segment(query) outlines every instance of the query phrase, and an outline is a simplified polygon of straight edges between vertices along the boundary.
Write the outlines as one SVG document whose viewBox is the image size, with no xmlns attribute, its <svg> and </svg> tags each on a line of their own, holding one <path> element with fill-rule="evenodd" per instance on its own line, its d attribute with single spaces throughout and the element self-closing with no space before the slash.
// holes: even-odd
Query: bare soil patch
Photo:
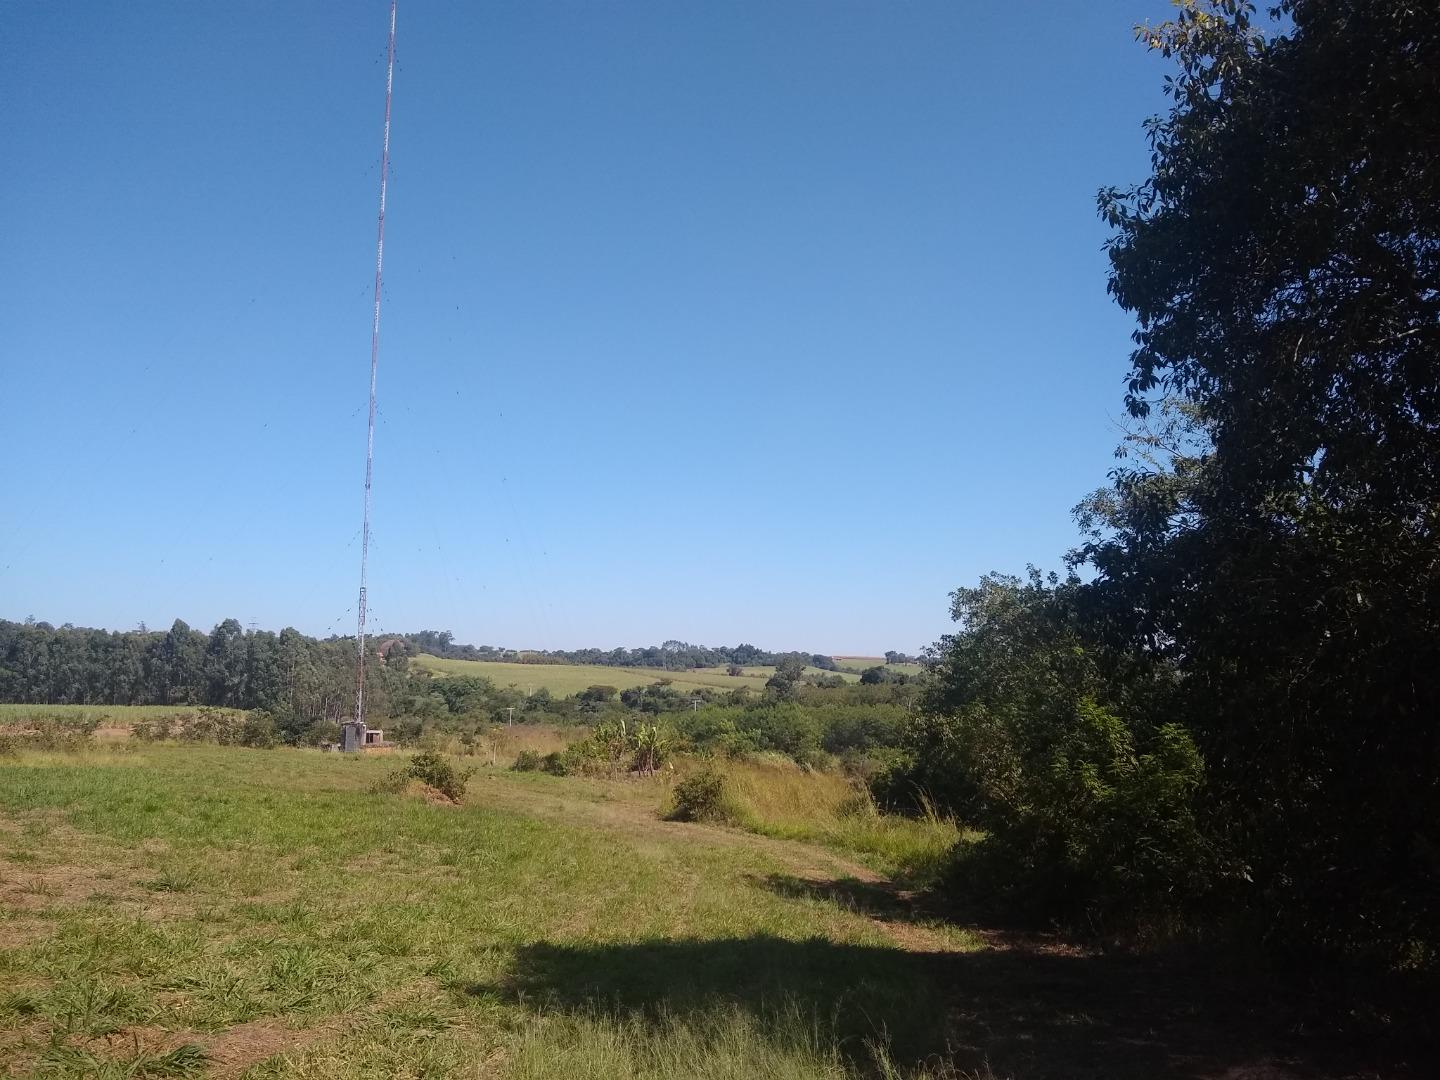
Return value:
<svg viewBox="0 0 1440 1080">
<path fill-rule="evenodd" d="M 460 805 L 457 801 L 438 789 L 420 780 L 412 779 L 407 784 L 403 792 L 406 796 L 420 799 L 428 804 L 441 806 L 454 807 Z"/>
</svg>

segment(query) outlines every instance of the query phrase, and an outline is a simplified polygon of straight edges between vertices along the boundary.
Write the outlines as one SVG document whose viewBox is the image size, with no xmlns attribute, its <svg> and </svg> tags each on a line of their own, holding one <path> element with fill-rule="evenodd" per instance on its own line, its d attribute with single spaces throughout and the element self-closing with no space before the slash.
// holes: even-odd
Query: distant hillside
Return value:
<svg viewBox="0 0 1440 1080">
<path fill-rule="evenodd" d="M 546 689 L 554 696 L 568 696 L 594 685 L 609 685 L 621 690 L 645 686 L 668 679 L 675 688 L 683 689 L 732 690 L 745 687 L 759 694 L 775 670 L 773 666 L 746 666 L 739 676 L 727 675 L 723 666 L 684 671 L 642 667 L 615 667 L 602 665 L 558 663 L 553 664 L 462 660 L 419 654 L 410 662 L 438 676 L 474 675 L 488 678 L 499 687 Z M 818 668 L 809 667 L 806 674 L 830 674 Z M 848 681 L 857 681 L 858 676 L 850 673 L 840 673 Z"/>
<path fill-rule="evenodd" d="M 736 665 L 757 670 L 795 659 L 809 667 L 832 672 L 843 666 L 833 656 L 799 650 L 772 652 L 747 644 L 732 646 L 701 646 L 673 639 L 656 645 L 634 648 L 555 650 L 528 650 L 489 645 L 459 644 L 450 631 L 425 630 L 391 636 L 390 640 L 403 641 L 410 655 L 427 654 L 441 659 L 530 664 L 563 664 L 670 671 L 699 671 Z M 885 657 L 851 657 L 847 659 L 868 661 L 861 666 L 847 665 L 857 672 L 867 667 L 887 664 L 887 659 L 896 667 L 911 666 L 914 658 L 892 651 Z"/>
<path fill-rule="evenodd" d="M 919 675 L 923 670 L 923 665 L 917 662 L 909 662 L 889 663 L 884 656 L 849 656 L 833 655 L 833 659 L 839 671 L 843 673 L 847 672 L 860 673 L 867 669 L 878 666 L 912 675 Z"/>
</svg>

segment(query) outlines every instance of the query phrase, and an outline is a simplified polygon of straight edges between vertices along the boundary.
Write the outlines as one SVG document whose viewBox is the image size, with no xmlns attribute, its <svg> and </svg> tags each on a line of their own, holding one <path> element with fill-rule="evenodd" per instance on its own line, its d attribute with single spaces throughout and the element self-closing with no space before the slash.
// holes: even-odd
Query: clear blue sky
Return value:
<svg viewBox="0 0 1440 1080">
<path fill-rule="evenodd" d="M 1161 107 L 1161 64 L 1132 41 L 1132 24 L 1167 13 L 1163 0 L 1054 2 L 400 2 L 371 578 L 375 622 L 383 629 L 449 628 L 463 641 L 530 647 L 641 645 L 669 638 L 851 653 L 920 648 L 949 628 L 947 592 L 989 570 L 1055 565 L 1077 537 L 1068 508 L 1104 480 L 1116 438 L 1131 321 L 1108 301 L 1095 189 L 1147 174 L 1141 120 Z M 0 507 L 0 616 L 121 628 L 182 618 L 205 630 L 223 617 L 316 633 L 353 633 L 387 1 L 106 4 L 19 0 L 8 5 L 0 89 L 7 104 L 0 296 Z"/>
</svg>

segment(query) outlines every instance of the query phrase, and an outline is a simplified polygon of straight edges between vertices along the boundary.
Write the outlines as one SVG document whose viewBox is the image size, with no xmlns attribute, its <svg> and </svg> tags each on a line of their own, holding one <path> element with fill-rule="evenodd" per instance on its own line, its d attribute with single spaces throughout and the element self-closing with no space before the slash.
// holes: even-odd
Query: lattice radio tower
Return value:
<svg viewBox="0 0 1440 1080">
<path fill-rule="evenodd" d="M 371 497 L 376 407 L 376 390 L 380 337 L 385 216 L 388 173 L 396 31 L 396 0 L 391 0 L 390 8 L 385 103 L 380 179 L 371 350 L 362 529 L 362 546 L 358 605 L 356 690 L 355 709 L 352 732 L 342 732 L 342 748 L 359 749 L 365 742 L 365 706 L 364 695 L 367 598 L 368 550 L 370 537 Z"/>
</svg>

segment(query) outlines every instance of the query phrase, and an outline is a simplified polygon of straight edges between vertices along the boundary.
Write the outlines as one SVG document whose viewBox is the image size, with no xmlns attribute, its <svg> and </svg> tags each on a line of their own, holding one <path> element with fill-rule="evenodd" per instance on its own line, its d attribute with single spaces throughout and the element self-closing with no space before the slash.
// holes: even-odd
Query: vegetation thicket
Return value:
<svg viewBox="0 0 1440 1080">
<path fill-rule="evenodd" d="M 1154 173 L 1137 187 L 1102 191 L 1099 210 L 1112 226 L 1110 292 L 1138 321 L 1126 400 L 1134 424 L 1109 484 L 1077 508 L 1087 536 L 1066 576 L 990 577 L 953 595 L 957 631 L 941 641 L 923 710 L 907 727 L 908 761 L 879 784 L 881 799 L 900 804 L 918 787 L 988 833 L 954 875 L 958 889 L 1027 905 L 1036 916 L 1111 920 L 1163 912 L 1248 926 L 1267 943 L 1392 970 L 1433 971 L 1440 962 L 1440 680 L 1440 516 L 1440 22 L 1428 7 L 1394 0 L 1283 0 L 1263 27 L 1247 2 L 1184 0 L 1174 21 L 1142 30 L 1147 45 L 1175 61 L 1170 112 L 1148 123 Z"/>
</svg>

